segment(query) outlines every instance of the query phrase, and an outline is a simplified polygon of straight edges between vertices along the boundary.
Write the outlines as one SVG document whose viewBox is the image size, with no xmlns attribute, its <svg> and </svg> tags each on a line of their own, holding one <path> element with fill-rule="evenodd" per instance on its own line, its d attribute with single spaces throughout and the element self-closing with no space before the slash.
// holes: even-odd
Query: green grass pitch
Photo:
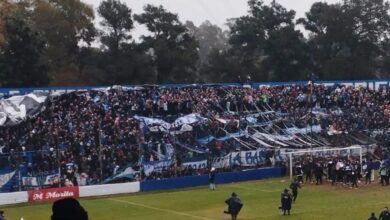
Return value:
<svg viewBox="0 0 390 220">
<path fill-rule="evenodd" d="M 297 201 L 293 206 L 291 216 L 281 216 L 277 208 L 279 203 L 281 191 L 289 185 L 289 180 L 285 178 L 217 185 L 217 191 L 210 191 L 206 186 L 181 190 L 131 194 L 100 198 L 80 199 L 81 203 L 88 211 L 90 220 L 179 220 L 208 220 L 229 219 L 223 213 L 225 206 L 224 201 L 233 191 L 237 193 L 244 204 L 243 208 L 237 219 L 242 220 L 257 220 L 261 219 L 268 220 L 284 219 L 297 220 L 350 220 L 367 219 L 372 211 L 378 214 L 383 207 L 390 205 L 390 187 L 382 187 L 378 183 L 374 183 L 369 186 L 360 185 L 358 189 L 351 189 L 341 186 L 333 187 L 326 183 L 320 186 L 312 185 L 304 185 L 299 192 Z M 20 220 L 22 216 L 24 220 L 49 220 L 51 213 L 51 204 L 24 205 L 5 207 L 1 207 L 5 212 L 7 220 Z"/>
</svg>

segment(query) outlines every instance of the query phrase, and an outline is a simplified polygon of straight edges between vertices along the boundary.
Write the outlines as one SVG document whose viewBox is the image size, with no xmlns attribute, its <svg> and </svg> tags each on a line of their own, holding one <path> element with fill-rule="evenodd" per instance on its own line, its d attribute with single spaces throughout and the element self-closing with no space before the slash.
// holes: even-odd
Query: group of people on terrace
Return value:
<svg viewBox="0 0 390 220">
<path fill-rule="evenodd" d="M 42 110 L 36 117 L 27 119 L 19 125 L 0 127 L 0 168 L 9 165 L 13 170 L 24 164 L 29 175 L 40 175 L 60 169 L 62 185 L 67 181 L 77 185 L 81 175 L 87 179 L 82 184 L 95 184 L 116 174 L 123 168 L 130 166 L 134 170 L 139 172 L 134 178 L 142 179 L 159 178 L 181 175 L 199 175 L 207 172 L 210 166 L 197 169 L 181 166 L 186 162 L 197 158 L 206 159 L 209 165 L 212 158 L 226 155 L 230 152 L 244 150 L 249 147 L 264 147 L 260 142 L 250 141 L 247 136 L 252 133 L 248 125 L 262 126 L 262 131 L 270 131 L 267 122 L 287 128 L 292 125 L 302 128 L 318 126 L 323 129 L 311 139 L 320 138 L 330 146 L 337 147 L 348 146 L 357 142 L 374 141 L 378 146 L 379 157 L 388 157 L 388 145 L 390 140 L 387 134 L 390 117 L 390 91 L 384 89 L 374 90 L 362 87 L 350 87 L 341 85 L 329 87 L 322 85 L 288 85 L 284 86 L 253 88 L 214 86 L 192 86 L 176 88 L 160 88 L 156 86 L 149 86 L 130 88 L 114 88 L 103 91 L 94 90 L 83 92 L 66 93 L 59 96 L 49 96 Z M 158 119 L 172 124 L 178 117 L 195 113 L 206 119 L 200 123 L 191 124 L 191 128 L 182 132 L 158 129 L 153 131 L 143 124 L 143 120 L 136 120 L 135 116 Z M 152 178 L 142 170 L 142 163 L 159 161 L 171 158 L 172 163 L 158 171 L 151 172 Z M 219 140 L 229 134 L 239 133 L 246 130 L 246 136 Z M 270 147 L 266 165 L 270 165 L 277 149 Z M 203 143 L 196 141 L 207 136 L 212 136 L 216 140 Z M 245 120 L 247 115 L 252 115 L 256 122 Z M 348 137 L 353 134 L 353 138 Z"/>
</svg>

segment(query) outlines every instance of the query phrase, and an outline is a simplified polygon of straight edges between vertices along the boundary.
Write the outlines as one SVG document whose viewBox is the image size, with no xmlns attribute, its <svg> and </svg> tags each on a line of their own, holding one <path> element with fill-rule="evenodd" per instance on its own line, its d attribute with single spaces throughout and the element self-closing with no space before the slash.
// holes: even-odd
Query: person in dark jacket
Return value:
<svg viewBox="0 0 390 220">
<path fill-rule="evenodd" d="M 210 188 L 211 190 L 215 190 L 216 189 L 215 182 L 215 169 L 216 168 L 212 167 L 209 174 L 209 182 Z"/>
<path fill-rule="evenodd" d="M 316 185 L 321 184 L 322 184 L 323 170 L 322 165 L 319 163 L 318 162 L 315 166 L 315 170 L 314 168 L 315 171 Z"/>
<path fill-rule="evenodd" d="M 314 169 L 314 163 L 311 159 L 309 162 L 307 162 L 303 168 L 306 178 L 306 183 L 309 182 L 309 183 L 313 183 L 312 180 L 312 176 Z"/>
<path fill-rule="evenodd" d="M 358 171 L 353 168 L 353 169 L 351 173 L 351 185 L 352 189 L 353 187 L 357 188 L 358 187 L 357 183 L 358 179 Z"/>
<path fill-rule="evenodd" d="M 390 213 L 388 209 L 388 207 L 385 207 L 382 211 L 380 215 L 379 216 L 379 220 L 390 220 Z"/>
<path fill-rule="evenodd" d="M 372 161 L 371 159 L 368 163 L 363 166 L 365 168 L 363 168 L 365 176 L 365 184 L 371 184 L 372 167 L 373 165 L 372 166 Z"/>
<path fill-rule="evenodd" d="M 0 220 L 6 220 L 6 219 L 4 215 L 4 211 L 1 211 L 0 209 Z"/>
<path fill-rule="evenodd" d="M 294 180 L 290 185 L 290 189 L 292 190 L 293 202 L 295 203 L 298 193 L 298 188 L 301 188 L 300 182 L 296 179 L 294 179 Z"/>
<path fill-rule="evenodd" d="M 292 196 L 289 192 L 288 189 L 285 189 L 283 193 L 281 195 L 281 206 L 283 211 L 283 215 L 286 215 L 286 210 L 289 216 L 290 214 L 290 213 L 292 202 Z"/>
<path fill-rule="evenodd" d="M 88 220 L 88 214 L 85 210 L 76 199 L 72 198 L 66 198 L 64 199 L 58 200 L 53 203 L 51 220 Z"/>
<path fill-rule="evenodd" d="M 370 220 L 377 220 L 379 219 L 375 217 L 375 213 L 371 213 L 371 217 L 367 219 Z"/>
<path fill-rule="evenodd" d="M 228 198 L 225 202 L 228 206 L 228 210 L 226 214 L 231 214 L 232 220 L 236 220 L 239 213 L 243 205 L 241 201 L 238 197 L 236 193 L 234 192 L 233 192 L 230 198 Z"/>
<path fill-rule="evenodd" d="M 303 170 L 300 164 L 298 165 L 297 166 L 295 170 L 298 182 L 303 183 Z"/>
<path fill-rule="evenodd" d="M 388 170 L 384 163 L 383 161 L 380 167 L 379 172 L 381 179 L 381 183 L 383 187 L 386 184 L 387 185 L 386 179 L 388 175 Z"/>
</svg>

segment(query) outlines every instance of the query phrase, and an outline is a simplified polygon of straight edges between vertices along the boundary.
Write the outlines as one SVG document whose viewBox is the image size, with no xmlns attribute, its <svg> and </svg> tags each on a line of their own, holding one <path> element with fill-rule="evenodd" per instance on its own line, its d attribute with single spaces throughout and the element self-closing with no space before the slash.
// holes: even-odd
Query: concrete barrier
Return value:
<svg viewBox="0 0 390 220">
<path fill-rule="evenodd" d="M 119 194 L 140 192 L 140 183 L 138 182 L 129 182 L 131 183 L 127 183 L 109 184 L 103 185 L 83 186 L 79 187 L 79 196 L 81 197 L 85 197 L 102 196 Z"/>
<path fill-rule="evenodd" d="M 0 193 L 0 205 L 10 205 L 15 204 L 24 203 L 28 202 L 28 195 L 27 191 L 24 191 L 20 192 L 4 193 Z"/>
</svg>

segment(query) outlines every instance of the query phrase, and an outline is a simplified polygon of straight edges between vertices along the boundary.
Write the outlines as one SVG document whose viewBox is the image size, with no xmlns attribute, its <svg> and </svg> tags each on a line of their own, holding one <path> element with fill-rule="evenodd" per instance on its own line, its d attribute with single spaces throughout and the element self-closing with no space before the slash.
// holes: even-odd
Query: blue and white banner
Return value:
<svg viewBox="0 0 390 220">
<path fill-rule="evenodd" d="M 172 123 L 172 127 L 180 127 L 181 125 L 188 124 L 186 125 L 191 124 L 203 121 L 207 121 L 207 119 L 203 117 L 200 116 L 200 114 L 194 113 L 192 114 L 191 114 L 178 118 Z"/>
<path fill-rule="evenodd" d="M 14 176 L 16 172 L 16 170 L 5 174 L 0 175 L 0 189 L 2 189 Z"/>
<path fill-rule="evenodd" d="M 143 125 L 148 127 L 151 131 L 163 131 L 167 132 L 172 128 L 178 128 L 181 126 L 183 126 L 181 130 L 179 131 L 175 131 L 178 133 L 182 133 L 188 131 L 192 131 L 192 127 L 190 126 L 184 126 L 199 122 L 207 121 L 207 119 L 203 117 L 200 116 L 200 114 L 194 114 L 191 114 L 181 117 L 178 118 L 171 124 L 160 119 L 138 116 L 134 116 L 134 119 L 138 120 Z"/>
<path fill-rule="evenodd" d="M 207 160 L 203 160 L 199 161 L 191 162 L 186 162 L 182 164 L 185 167 L 191 167 L 193 169 L 203 169 L 207 168 Z"/>
<path fill-rule="evenodd" d="M 239 131 L 241 132 L 231 133 L 227 133 L 226 136 L 218 138 L 215 137 L 211 135 L 207 136 L 203 138 L 200 138 L 195 141 L 200 144 L 205 145 L 214 140 L 221 141 L 225 141 L 229 140 L 233 138 L 237 138 L 242 137 L 247 135 L 247 132 L 243 131 Z"/>
<path fill-rule="evenodd" d="M 218 168 L 228 168 L 234 166 L 255 166 L 264 164 L 266 161 L 266 151 L 260 148 L 257 150 L 250 151 L 232 152 L 225 156 L 220 158 L 215 159 L 213 162 L 213 167 Z"/>
<path fill-rule="evenodd" d="M 30 177 L 22 177 L 22 185 L 25 186 L 35 187 L 42 186 L 49 186 L 58 183 L 60 180 L 60 176 L 57 172 L 57 174 L 46 175 L 42 175 Z"/>
<path fill-rule="evenodd" d="M 51 185 L 55 183 L 58 183 L 60 180 L 60 175 L 58 174 L 52 174 L 54 175 L 50 175 L 46 176 L 45 181 L 43 184 L 44 185 Z"/>
<path fill-rule="evenodd" d="M 171 128 L 171 124 L 168 123 L 163 120 L 154 118 L 151 118 L 139 116 L 134 116 L 134 119 L 138 120 L 139 122 L 145 126 L 149 127 L 158 126 L 159 129 L 163 131 L 167 131 Z"/>
<path fill-rule="evenodd" d="M 104 183 L 110 183 L 116 180 L 124 178 L 128 179 L 132 179 L 141 172 L 137 171 L 136 171 L 130 166 L 128 167 L 118 174 L 104 180 Z"/>
<path fill-rule="evenodd" d="M 22 177 L 22 184 L 23 186 L 27 186 L 38 187 L 39 186 L 37 177 Z"/>
<path fill-rule="evenodd" d="M 29 117 L 33 117 L 41 111 L 44 103 L 48 95 L 43 93 L 38 93 L 34 94 L 30 94 L 21 96 L 13 96 L 7 99 L 0 99 L 0 126 L 4 126 L 8 125 L 10 126 L 19 124 Z"/>
<path fill-rule="evenodd" d="M 294 127 L 285 129 L 285 132 L 288 134 L 307 134 L 312 132 L 315 133 L 320 133 L 322 130 L 320 125 L 315 125 L 311 127 L 309 126 L 308 126 L 305 128 L 300 128 Z"/>
<path fill-rule="evenodd" d="M 174 162 L 171 160 L 165 160 L 161 161 L 145 162 L 143 165 L 143 170 L 146 176 L 148 176 L 153 172 L 161 172 L 165 167 L 165 169 L 169 167 Z"/>
</svg>

